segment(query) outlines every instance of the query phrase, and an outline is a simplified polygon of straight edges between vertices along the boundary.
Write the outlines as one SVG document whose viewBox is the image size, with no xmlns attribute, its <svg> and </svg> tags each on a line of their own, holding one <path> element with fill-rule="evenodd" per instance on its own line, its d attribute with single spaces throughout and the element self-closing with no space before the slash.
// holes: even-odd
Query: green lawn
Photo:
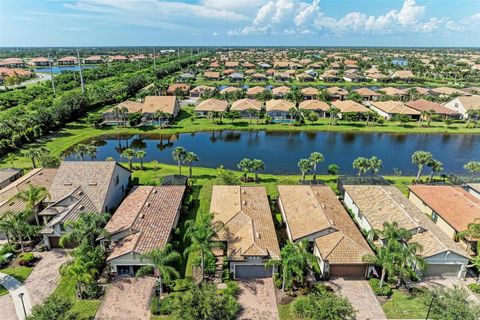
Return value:
<svg viewBox="0 0 480 320">
<path fill-rule="evenodd" d="M 390 319 L 424 319 L 426 316 L 428 307 L 425 303 L 424 296 L 425 294 L 420 292 L 420 293 L 410 295 L 404 292 L 398 290 L 394 290 L 392 295 L 386 303 L 381 306 L 386 315 Z"/>
<path fill-rule="evenodd" d="M 296 319 L 296 317 L 291 310 L 291 303 L 288 304 L 279 304 L 278 307 L 279 319 L 282 320 L 292 320 Z"/>
<path fill-rule="evenodd" d="M 0 296 L 2 296 L 8 294 L 9 292 L 6 288 L 1 285 L 0 286 Z"/>
<path fill-rule="evenodd" d="M 16 267 L 12 267 L 1 269 L 0 272 L 1 273 L 7 274 L 15 278 L 20 282 L 23 283 L 28 277 L 33 270 L 33 268 L 31 267 L 27 267 L 20 266 Z M 0 296 L 6 295 L 9 291 L 4 287 L 0 284 Z"/>
<path fill-rule="evenodd" d="M 75 283 L 73 280 L 62 277 L 61 281 L 52 295 L 56 295 L 64 297 L 67 297 L 73 301 L 72 313 L 78 314 L 78 320 L 86 320 L 93 319 L 100 305 L 100 300 L 78 300 L 75 295 Z"/>
</svg>

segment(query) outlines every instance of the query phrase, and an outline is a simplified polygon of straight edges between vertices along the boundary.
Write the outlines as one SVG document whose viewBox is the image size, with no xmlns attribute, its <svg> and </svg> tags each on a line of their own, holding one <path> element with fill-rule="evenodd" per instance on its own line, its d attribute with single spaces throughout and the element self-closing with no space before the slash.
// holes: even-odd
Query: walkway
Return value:
<svg viewBox="0 0 480 320">
<path fill-rule="evenodd" d="M 240 288 L 237 300 L 241 307 L 241 310 L 238 319 L 243 320 L 274 320 L 279 319 L 274 286 L 272 278 L 266 278 L 264 279 L 240 279 L 238 282 Z"/>
<path fill-rule="evenodd" d="M 25 320 L 25 316 L 23 308 L 21 299 L 19 295 L 23 292 L 23 300 L 26 312 L 29 314 L 31 310 L 30 298 L 25 286 L 21 284 L 18 280 L 11 276 L 0 272 L 0 284 L 9 290 L 11 296 L 13 300 L 15 307 L 15 311 L 19 320 Z"/>
</svg>

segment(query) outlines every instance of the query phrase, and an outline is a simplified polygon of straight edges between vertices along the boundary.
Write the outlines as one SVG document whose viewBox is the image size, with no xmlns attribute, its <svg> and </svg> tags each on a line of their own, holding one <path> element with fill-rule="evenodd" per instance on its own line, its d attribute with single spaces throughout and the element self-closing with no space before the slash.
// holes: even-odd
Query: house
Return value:
<svg viewBox="0 0 480 320">
<path fill-rule="evenodd" d="M 480 219 L 480 199 L 471 194 L 460 186 L 442 185 L 413 185 L 409 187 L 409 198 L 424 214 L 428 215 L 437 226 L 454 241 L 458 241 L 462 247 L 470 253 L 476 252 L 477 244 L 478 239 L 465 240 L 458 237 L 458 233 L 468 229 L 468 225 Z"/>
<path fill-rule="evenodd" d="M 184 96 L 188 96 L 191 88 L 191 86 L 187 84 L 183 83 L 176 83 L 171 85 L 170 85 L 167 90 L 167 95 L 174 96 L 179 96 L 177 95 Z"/>
<path fill-rule="evenodd" d="M 305 72 L 298 75 L 297 74 L 297 79 L 302 82 L 314 82 L 316 77 L 308 73 Z"/>
<path fill-rule="evenodd" d="M 220 77 L 220 72 L 212 71 L 205 71 L 203 75 L 204 78 L 208 80 L 218 80 Z"/>
<path fill-rule="evenodd" d="M 190 97 L 201 97 L 203 93 L 208 92 L 206 91 L 211 92 L 215 90 L 215 88 L 211 86 L 204 85 L 200 85 L 190 90 Z"/>
<path fill-rule="evenodd" d="M 396 187 L 389 185 L 343 185 L 345 206 L 350 210 L 359 227 L 367 233 L 373 229 L 382 231 L 384 222 L 396 222 L 400 228 L 404 228 L 410 231 L 412 235 L 411 242 L 419 243 L 422 247 L 420 255 L 428 265 L 427 269 L 422 272 L 424 276 L 464 277 L 469 258 L 464 249 L 451 239 L 432 221 L 401 193 Z M 372 232 L 369 237 L 373 238 Z"/>
<path fill-rule="evenodd" d="M 364 76 L 355 70 L 352 71 L 354 72 L 345 72 L 343 78 L 346 82 L 355 82 L 355 83 L 359 82 L 363 82 L 367 79 Z M 349 71 L 351 70 L 346 70 Z"/>
<path fill-rule="evenodd" d="M 293 102 L 282 99 L 273 99 L 266 101 L 266 109 L 267 115 L 273 119 L 273 122 L 291 122 L 292 118 L 290 114 L 290 109 L 295 108 L 295 104 Z"/>
<path fill-rule="evenodd" d="M 470 118 L 468 117 L 469 110 L 480 110 L 480 96 L 459 96 L 448 102 L 444 104 L 444 108 L 445 107 L 456 112 L 460 114 L 462 119 L 466 119 Z"/>
<path fill-rule="evenodd" d="M 263 93 L 266 89 L 264 87 L 258 86 L 253 86 L 255 87 L 250 87 L 246 90 L 246 94 L 247 98 L 252 99 L 256 98 L 259 94 Z"/>
<path fill-rule="evenodd" d="M 222 113 L 227 111 L 228 105 L 228 101 L 211 98 L 206 100 L 202 101 L 196 106 L 194 110 L 197 115 L 200 116 L 206 116 L 211 112 L 218 112 Z"/>
<path fill-rule="evenodd" d="M 401 101 L 370 101 L 369 104 L 370 109 L 374 111 L 387 120 L 391 120 L 394 117 L 400 115 L 407 116 L 412 119 L 416 119 L 416 120 L 420 119 L 421 114 L 422 113 L 418 111 L 407 106 Z"/>
<path fill-rule="evenodd" d="M 380 92 L 388 96 L 402 98 L 407 95 L 407 91 L 402 89 L 400 89 L 393 87 L 385 87 L 379 89 Z"/>
<path fill-rule="evenodd" d="M 195 79 L 195 74 L 189 72 L 185 72 L 185 73 L 180 74 L 178 80 L 184 82 L 191 81 Z"/>
<path fill-rule="evenodd" d="M 282 99 L 284 98 L 286 94 L 290 93 L 291 89 L 289 87 L 285 86 L 279 86 L 281 87 L 276 87 L 272 89 L 272 94 L 275 99 Z"/>
<path fill-rule="evenodd" d="M 367 73 L 366 78 L 366 79 L 371 80 L 375 82 L 384 81 L 387 79 L 387 76 L 381 73 L 377 72 L 375 73 Z"/>
<path fill-rule="evenodd" d="M 86 64 L 96 64 L 103 63 L 103 59 L 102 56 L 98 55 L 93 55 L 86 58 L 84 58 L 83 62 Z"/>
<path fill-rule="evenodd" d="M 50 62 L 48 58 L 42 57 L 34 57 L 36 58 L 32 58 L 29 62 L 30 65 L 38 67 L 47 66 L 51 65 L 50 64 Z"/>
<path fill-rule="evenodd" d="M 338 109 L 339 109 L 340 113 L 338 115 L 339 118 L 343 118 L 343 115 L 347 113 L 356 114 L 363 114 L 369 112 L 369 109 L 368 109 L 363 105 L 354 101 L 350 100 L 337 100 L 332 102 L 331 101 L 331 105 Z"/>
<path fill-rule="evenodd" d="M 280 260 L 280 250 L 274 226 L 268 198 L 265 187 L 243 186 L 223 186 L 215 185 L 213 187 L 210 208 L 214 222 L 221 222 L 221 226 L 216 229 L 216 239 L 226 244 L 226 254 L 229 264 L 230 271 L 234 279 L 241 278 L 271 278 L 276 271 L 275 267 L 266 268 L 265 263 L 271 259 Z"/>
<path fill-rule="evenodd" d="M 428 111 L 432 111 L 436 115 L 442 116 L 444 118 L 456 118 L 460 117 L 460 114 L 450 109 L 445 107 L 440 104 L 428 100 L 422 99 L 411 101 L 406 102 L 405 105 L 420 112 Z"/>
<path fill-rule="evenodd" d="M 310 100 L 307 100 L 300 102 L 299 107 L 300 110 L 304 110 L 313 111 L 318 114 L 319 117 L 326 117 L 329 109 L 330 107 L 326 102 L 314 99 Z"/>
<path fill-rule="evenodd" d="M 115 212 L 104 229 L 111 235 L 109 239 L 101 239 L 102 244 L 108 249 L 108 256 L 106 260 L 113 274 L 134 276 L 140 267 L 152 264 L 149 260 L 141 257 L 155 249 L 162 249 L 170 241 L 172 230 L 176 228 L 181 213 L 182 201 L 186 186 L 135 186 Z"/>
<path fill-rule="evenodd" d="M 320 75 L 320 79 L 321 79 L 326 82 L 335 82 L 340 80 L 340 77 L 339 77 L 337 72 L 329 72 L 325 71 L 324 73 Z M 332 69 L 331 71 L 333 71 Z"/>
<path fill-rule="evenodd" d="M 414 75 L 411 71 L 405 70 L 396 70 L 390 77 L 391 79 L 396 80 L 401 80 L 407 82 L 414 80 Z"/>
<path fill-rule="evenodd" d="M 325 89 L 327 93 L 332 99 L 337 100 L 345 100 L 346 96 L 348 95 L 348 91 L 338 87 L 330 87 Z"/>
<path fill-rule="evenodd" d="M 102 114 L 103 118 L 105 124 L 110 125 L 117 125 L 121 123 L 125 123 L 128 122 L 128 114 L 139 112 L 142 112 L 143 107 L 143 103 L 136 101 L 132 101 L 128 100 L 118 104 L 114 107 L 109 109 Z M 120 111 L 123 111 L 127 111 L 126 114 Z"/>
<path fill-rule="evenodd" d="M 316 99 L 314 98 L 319 94 L 319 90 L 317 88 L 311 87 L 301 88 L 301 92 L 306 100 Z"/>
<path fill-rule="evenodd" d="M 180 106 L 178 100 L 175 96 L 147 96 L 143 102 L 142 115 L 145 120 L 155 122 L 160 120 L 155 118 L 155 113 L 161 112 L 167 116 L 159 121 L 163 123 L 169 123 L 171 119 L 175 118 L 178 114 L 180 110 Z"/>
<path fill-rule="evenodd" d="M 78 61 L 76 57 L 72 56 L 66 56 L 68 57 L 64 57 L 57 60 L 57 64 L 60 65 L 74 65 L 78 63 Z"/>
<path fill-rule="evenodd" d="M 8 58 L 1 61 L 0 62 L 0 67 L 18 68 L 22 68 L 25 67 L 25 64 L 23 60 L 19 58 Z"/>
<path fill-rule="evenodd" d="M 23 170 L 21 169 L 7 168 L 4 168 L 0 169 L 0 190 L 6 187 L 16 180 L 20 178 L 23 174 Z"/>
<path fill-rule="evenodd" d="M 126 56 L 120 55 L 115 55 L 110 58 L 110 60 L 113 62 L 128 62 L 128 58 Z"/>
<path fill-rule="evenodd" d="M 287 61 L 274 61 L 274 65 L 273 68 L 276 69 L 288 69 L 289 67 L 289 62 Z"/>
<path fill-rule="evenodd" d="M 238 87 L 228 86 L 230 87 L 226 87 L 221 90 L 220 89 L 220 94 L 236 93 L 242 91 L 242 88 Z"/>
<path fill-rule="evenodd" d="M 229 75 L 229 77 L 232 81 L 239 82 L 237 81 L 242 81 L 244 78 L 243 74 L 239 73 L 233 73 Z"/>
<path fill-rule="evenodd" d="M 264 81 L 267 79 L 266 75 L 259 73 L 253 73 L 251 76 L 251 80 L 254 81 L 259 81 L 257 82 Z"/>
<path fill-rule="evenodd" d="M 224 64 L 226 68 L 237 68 L 239 65 L 240 64 L 236 61 L 226 61 L 228 62 L 224 62 L 226 63 Z"/>
<path fill-rule="evenodd" d="M 366 277 L 368 264 L 361 259 L 366 255 L 372 255 L 373 252 L 331 188 L 327 186 L 283 185 L 278 186 L 279 194 L 279 206 L 286 225 L 287 235 L 290 241 L 297 242 L 304 240 L 308 241 L 319 264 L 322 276 L 327 279 L 331 276 L 348 277 Z"/>
<path fill-rule="evenodd" d="M 59 247 L 59 240 L 62 235 L 68 231 L 64 226 L 65 221 L 73 221 L 78 218 L 80 212 L 91 212 L 96 213 L 111 212 L 118 206 L 125 196 L 130 183 L 131 171 L 114 161 L 62 161 L 57 171 L 49 189 L 50 197 L 43 201 L 48 205 L 44 210 L 39 213 L 43 220 L 45 225 L 41 232 L 43 236 L 45 245 L 49 249 Z"/>
<path fill-rule="evenodd" d="M 289 73 L 285 72 L 275 72 L 274 77 L 277 81 L 280 81 L 285 82 L 290 80 L 291 76 Z"/>
<path fill-rule="evenodd" d="M 368 88 L 359 88 L 352 91 L 355 92 L 359 94 L 365 102 L 366 101 L 375 101 L 382 95 Z"/>
<path fill-rule="evenodd" d="M 236 111 L 240 112 L 240 116 L 243 118 L 258 118 L 260 114 L 260 112 L 262 108 L 262 103 L 255 99 L 251 99 L 247 98 L 245 99 L 241 99 L 234 102 L 232 104 L 230 108 L 230 111 Z M 253 113 L 251 112 L 254 111 Z"/>
<path fill-rule="evenodd" d="M 432 94 L 434 94 L 440 97 L 446 97 L 454 95 L 461 96 L 469 96 L 470 94 L 466 92 L 459 89 L 448 87 L 439 87 L 435 88 L 432 88 L 431 90 Z"/>
<path fill-rule="evenodd" d="M 230 75 L 231 74 L 235 73 L 235 69 L 224 69 L 223 71 L 223 75 L 226 76 Z"/>
</svg>

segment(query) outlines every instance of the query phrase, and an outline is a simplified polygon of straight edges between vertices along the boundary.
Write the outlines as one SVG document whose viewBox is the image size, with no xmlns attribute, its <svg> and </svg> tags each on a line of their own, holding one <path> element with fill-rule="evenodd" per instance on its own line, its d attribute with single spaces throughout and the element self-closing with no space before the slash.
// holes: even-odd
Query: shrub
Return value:
<svg viewBox="0 0 480 320">
<path fill-rule="evenodd" d="M 101 297 L 103 295 L 104 291 L 103 287 L 99 285 L 95 282 L 93 282 L 85 287 L 84 291 L 82 293 L 81 299 L 97 299 Z"/>
<path fill-rule="evenodd" d="M 35 257 L 33 253 L 22 253 L 19 257 L 19 264 L 22 266 L 28 266 L 32 264 L 35 259 Z"/>
<path fill-rule="evenodd" d="M 235 185 L 240 184 L 240 180 L 239 178 L 234 171 L 224 169 L 224 168 L 225 167 L 221 166 L 217 169 L 218 182 L 221 184 L 228 185 Z"/>
<path fill-rule="evenodd" d="M 230 295 L 232 296 L 236 296 L 240 289 L 238 283 L 235 281 L 229 281 L 225 284 L 227 284 L 227 288 L 224 290 L 224 294 Z"/>
<path fill-rule="evenodd" d="M 215 273 L 216 269 L 216 262 L 215 257 L 211 251 L 207 251 L 204 256 L 204 270 L 205 274 L 209 275 L 213 275 Z M 200 255 L 196 255 L 193 261 L 193 266 L 197 267 L 201 267 L 201 255 L 199 254 Z"/>
<path fill-rule="evenodd" d="M 0 255 L 4 256 L 2 255 L 9 253 L 13 253 L 15 252 L 15 248 L 14 245 L 10 244 L 4 244 L 4 245 L 0 247 Z"/>
<path fill-rule="evenodd" d="M 170 294 L 160 300 L 156 297 L 152 300 L 151 305 L 151 313 L 155 315 L 169 315 L 173 312 L 174 308 L 174 306 L 175 294 Z"/>
<path fill-rule="evenodd" d="M 371 278 L 370 280 L 369 278 L 369 283 L 372 289 L 372 291 L 376 294 L 374 295 L 383 296 L 389 296 L 392 294 L 392 290 L 387 283 L 384 282 L 383 286 L 381 288 L 380 285 L 380 280 L 376 278 Z"/>
<path fill-rule="evenodd" d="M 76 319 L 75 315 L 71 314 L 70 310 L 72 306 L 72 302 L 68 298 L 54 295 L 46 299 L 43 305 L 38 305 L 33 307 L 31 315 L 27 317 L 27 320 L 49 320 L 53 319 L 60 320 L 65 320 Z"/>
<path fill-rule="evenodd" d="M 176 279 L 172 288 L 173 291 L 184 291 L 188 289 L 191 285 L 193 280 L 190 278 L 186 278 L 184 279 Z"/>
<path fill-rule="evenodd" d="M 480 284 L 478 283 L 470 283 L 472 284 L 468 284 L 468 288 L 473 292 L 479 294 L 480 294 Z"/>
</svg>

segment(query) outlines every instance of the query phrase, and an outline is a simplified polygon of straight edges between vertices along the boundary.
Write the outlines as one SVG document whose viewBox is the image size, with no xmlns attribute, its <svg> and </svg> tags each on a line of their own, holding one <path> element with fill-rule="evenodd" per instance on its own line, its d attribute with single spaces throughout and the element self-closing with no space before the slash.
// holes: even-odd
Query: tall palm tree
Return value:
<svg viewBox="0 0 480 320">
<path fill-rule="evenodd" d="M 379 171 L 383 166 L 382 160 L 376 157 L 377 156 L 373 156 L 368 160 L 369 162 L 369 169 L 372 173 L 373 174 L 377 174 Z"/>
<path fill-rule="evenodd" d="M 136 153 L 134 149 L 128 148 L 129 149 L 125 149 L 121 154 L 121 157 L 127 159 L 129 164 L 129 169 L 132 170 L 133 170 L 133 165 L 132 163 L 133 159 L 136 155 Z"/>
<path fill-rule="evenodd" d="M 464 165 L 464 169 L 468 170 L 471 173 L 472 177 L 471 175 L 472 180 L 473 180 L 476 174 L 480 173 L 480 161 L 470 161 Z"/>
<path fill-rule="evenodd" d="M 33 211 L 37 225 L 40 224 L 38 216 L 38 205 L 46 198 L 51 198 L 50 194 L 45 187 L 39 186 L 29 185 L 28 188 L 22 190 L 12 197 L 12 199 L 19 200 L 25 203 L 26 210 Z"/>
<path fill-rule="evenodd" d="M 92 161 L 96 159 L 97 149 L 98 148 L 94 145 L 87 145 L 85 148 L 85 155 L 89 156 L 90 157 Z"/>
<path fill-rule="evenodd" d="M 81 212 L 79 218 L 74 221 L 69 221 L 65 223 L 65 229 L 68 231 L 60 237 L 59 243 L 63 247 L 70 243 L 79 244 L 84 243 L 94 248 L 96 240 L 100 237 L 109 237 L 109 233 L 103 228 L 110 218 L 109 214 L 103 213 L 102 214 L 85 212 Z"/>
<path fill-rule="evenodd" d="M 76 292 L 77 298 L 82 298 L 83 293 L 88 285 L 94 282 L 99 272 L 96 267 L 95 262 L 90 260 L 84 259 L 74 259 L 65 269 L 66 275 L 76 283 Z"/>
<path fill-rule="evenodd" d="M 163 284 L 165 281 L 166 284 L 171 283 L 171 281 L 180 277 L 179 272 L 175 268 L 171 266 L 174 262 L 178 261 L 181 257 L 179 253 L 173 249 L 172 244 L 168 243 L 161 249 L 155 249 L 148 253 L 141 256 L 141 261 L 146 260 L 153 265 L 155 272 L 157 276 L 157 284 L 159 291 L 159 299 L 161 299 L 163 291 Z M 136 276 L 142 276 L 150 273 L 150 269 L 148 265 L 139 269 Z"/>
<path fill-rule="evenodd" d="M 387 247 L 380 247 L 377 252 L 377 254 L 371 254 L 363 256 L 362 259 L 364 262 L 378 266 L 382 268 L 380 279 L 380 283 L 379 284 L 380 288 L 383 287 L 384 282 L 387 272 L 392 273 L 394 269 L 392 253 L 389 251 Z"/>
<path fill-rule="evenodd" d="M 312 168 L 312 164 L 310 160 L 308 159 L 300 159 L 297 165 L 301 172 L 302 178 L 301 176 L 301 181 L 304 182 L 306 173 L 310 171 Z"/>
<path fill-rule="evenodd" d="M 142 150 L 138 150 L 140 151 L 136 151 L 135 157 L 140 160 L 140 167 L 142 171 L 144 168 L 144 166 L 143 161 L 146 156 L 146 151 Z"/>
<path fill-rule="evenodd" d="M 420 151 L 415 151 L 412 155 L 412 164 L 416 165 L 418 167 L 418 171 L 416 177 L 416 181 L 418 182 L 419 180 L 424 167 L 425 166 L 432 161 L 433 157 L 431 153 L 426 151 L 424 151 L 418 150 Z"/>
<path fill-rule="evenodd" d="M 251 162 L 251 168 L 255 173 L 255 182 L 258 182 L 259 180 L 258 175 L 258 171 L 263 170 L 265 170 L 265 164 L 262 160 L 258 159 L 253 159 Z"/>
<path fill-rule="evenodd" d="M 31 160 L 32 164 L 32 168 L 35 169 L 36 167 L 36 160 L 39 156 L 39 152 L 38 148 L 30 148 L 25 152 L 25 156 Z"/>
<path fill-rule="evenodd" d="M 370 160 L 364 157 L 358 157 L 353 161 L 352 166 L 353 168 L 358 170 L 358 176 L 362 176 L 361 175 L 366 173 L 370 168 Z"/>
<path fill-rule="evenodd" d="M 318 164 L 324 161 L 324 155 L 318 152 L 312 152 L 309 157 L 310 162 L 312 163 L 313 171 L 313 180 L 316 180 L 316 176 L 317 166 Z"/>
<path fill-rule="evenodd" d="M 85 156 L 87 153 L 88 146 L 84 144 L 77 144 L 74 148 L 74 152 L 76 153 L 78 158 L 82 161 L 84 161 Z"/>
<path fill-rule="evenodd" d="M 443 171 L 443 164 L 441 161 L 434 159 L 433 159 L 428 163 L 428 167 L 432 168 L 431 169 L 430 180 L 431 183 L 433 180 L 433 178 L 435 173 Z"/>
<path fill-rule="evenodd" d="M 119 120 L 120 108 L 117 106 L 116 106 L 112 108 L 113 113 L 115 114 L 115 118 L 117 123 L 117 126 L 119 126 Z"/>
<path fill-rule="evenodd" d="M 238 169 L 240 169 L 243 173 L 244 182 L 245 181 L 247 181 L 247 175 L 252 169 L 252 160 L 247 158 L 243 158 L 237 165 Z"/>
<path fill-rule="evenodd" d="M 198 162 L 199 160 L 198 156 L 193 152 L 187 152 L 184 159 L 185 163 L 188 163 L 189 165 L 189 176 L 191 179 L 193 175 L 192 168 L 193 162 Z"/>
<path fill-rule="evenodd" d="M 328 110 L 327 110 L 330 116 L 332 126 L 337 124 L 338 116 L 340 113 L 340 109 L 336 108 L 338 107 L 330 106 Z"/>
<path fill-rule="evenodd" d="M 187 153 L 186 149 L 182 147 L 176 147 L 172 153 L 172 156 L 175 161 L 177 161 L 177 163 L 179 170 L 179 175 L 181 175 L 181 165 L 184 160 Z"/>
<path fill-rule="evenodd" d="M 21 251 L 25 253 L 23 241 L 27 238 L 30 239 L 38 233 L 40 229 L 40 226 L 34 226 L 29 224 L 28 220 L 31 216 L 32 212 L 28 210 L 25 210 L 20 212 L 14 212 L 8 211 L 4 213 L 1 219 L 4 220 L 2 225 L 7 228 L 9 234 L 20 242 Z"/>
</svg>

